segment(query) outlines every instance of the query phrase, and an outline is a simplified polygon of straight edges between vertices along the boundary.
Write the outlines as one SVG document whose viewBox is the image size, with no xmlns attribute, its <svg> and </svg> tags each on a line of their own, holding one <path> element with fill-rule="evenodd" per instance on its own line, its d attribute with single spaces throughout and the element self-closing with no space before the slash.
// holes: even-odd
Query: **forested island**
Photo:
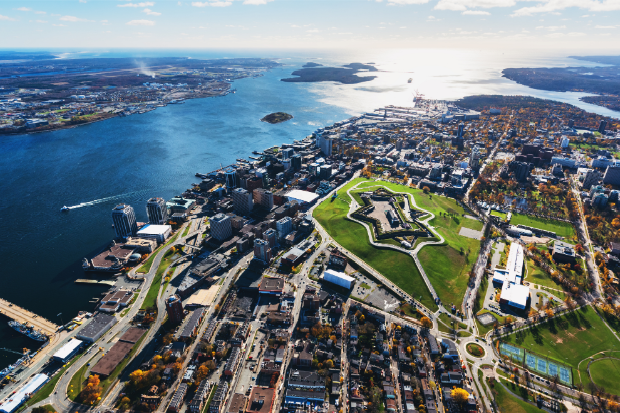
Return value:
<svg viewBox="0 0 620 413">
<path fill-rule="evenodd" d="M 302 69 L 294 71 L 292 75 L 298 77 L 281 79 L 281 81 L 288 82 L 313 82 L 332 81 L 344 84 L 355 84 L 370 81 L 376 78 L 376 76 L 357 76 L 356 74 L 363 71 L 368 72 L 378 72 L 378 69 L 371 65 L 359 63 L 353 63 L 339 67 L 325 67 L 316 63 L 309 62 L 304 65 Z"/>
<path fill-rule="evenodd" d="M 261 119 L 262 122 L 266 122 L 271 124 L 275 124 L 284 122 L 289 120 L 293 118 L 293 116 L 287 113 L 283 112 L 275 112 L 277 113 L 272 113 L 268 115 L 267 115 Z"/>
<path fill-rule="evenodd" d="M 503 76 L 518 83 L 535 89 L 562 92 L 584 92 L 599 95 L 582 97 L 582 101 L 606 107 L 610 109 L 620 111 L 620 56 L 570 56 L 574 59 L 599 63 L 612 66 L 596 67 L 537 68 L 507 68 L 502 71 Z"/>
</svg>

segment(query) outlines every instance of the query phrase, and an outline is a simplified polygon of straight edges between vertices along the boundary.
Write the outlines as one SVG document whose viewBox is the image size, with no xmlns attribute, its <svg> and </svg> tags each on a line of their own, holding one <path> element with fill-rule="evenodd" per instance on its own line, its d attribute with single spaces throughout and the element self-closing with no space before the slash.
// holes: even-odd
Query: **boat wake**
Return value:
<svg viewBox="0 0 620 413">
<path fill-rule="evenodd" d="M 135 191 L 129 193 L 116 195 L 114 196 L 99 199 L 87 202 L 83 202 L 77 205 L 67 207 L 68 210 L 76 209 L 84 207 L 92 206 L 97 204 L 124 197 L 132 195 L 137 193 L 140 191 Z"/>
</svg>

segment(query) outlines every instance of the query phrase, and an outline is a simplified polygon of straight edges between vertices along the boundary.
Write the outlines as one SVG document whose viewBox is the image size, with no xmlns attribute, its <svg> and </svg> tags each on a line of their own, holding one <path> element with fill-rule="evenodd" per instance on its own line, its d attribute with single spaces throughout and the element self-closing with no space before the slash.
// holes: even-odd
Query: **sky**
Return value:
<svg viewBox="0 0 620 413">
<path fill-rule="evenodd" d="M 620 0 L 312 0 L 209 0 L 201 1 L 71 0 L 57 1 L 1 0 L 0 5 L 0 49 L 30 48 L 95 47 L 214 49 L 241 48 L 290 49 L 369 48 L 453 48 L 457 47 L 588 52 L 620 52 Z"/>
</svg>

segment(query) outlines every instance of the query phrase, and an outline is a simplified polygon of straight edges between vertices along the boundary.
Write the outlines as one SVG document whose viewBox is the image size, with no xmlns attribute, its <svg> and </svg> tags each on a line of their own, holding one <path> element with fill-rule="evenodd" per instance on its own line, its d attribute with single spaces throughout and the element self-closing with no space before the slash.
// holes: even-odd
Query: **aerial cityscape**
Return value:
<svg viewBox="0 0 620 413">
<path fill-rule="evenodd" d="M 568 1 L 391 0 L 372 2 L 290 2 L 263 0 L 186 2 L 45 2 L 8 0 L 0 5 L 0 174 L 0 266 L 0 413 L 453 413 L 620 412 L 620 192 L 620 4 L 612 0 Z"/>
</svg>

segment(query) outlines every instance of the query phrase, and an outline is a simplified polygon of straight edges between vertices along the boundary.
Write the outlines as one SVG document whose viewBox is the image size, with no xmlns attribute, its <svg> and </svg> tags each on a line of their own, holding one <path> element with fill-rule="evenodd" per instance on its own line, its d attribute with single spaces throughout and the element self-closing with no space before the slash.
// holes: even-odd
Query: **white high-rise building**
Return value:
<svg viewBox="0 0 620 413">
<path fill-rule="evenodd" d="M 135 235 L 138 229 L 134 209 L 130 205 L 120 204 L 113 209 L 112 218 L 117 239 L 118 238 L 126 238 Z"/>
<path fill-rule="evenodd" d="M 156 225 L 162 225 L 166 223 L 168 216 L 166 204 L 165 200 L 161 198 L 150 198 L 147 202 L 147 215 L 150 223 Z"/>
<path fill-rule="evenodd" d="M 278 234 L 278 238 L 280 239 L 284 239 L 293 229 L 293 223 L 291 218 L 287 216 L 283 218 L 276 222 L 276 227 Z"/>
<path fill-rule="evenodd" d="M 233 207 L 236 214 L 243 216 L 249 215 L 253 208 L 253 198 L 252 193 L 242 188 L 237 188 L 232 191 Z"/>
<path fill-rule="evenodd" d="M 232 236 L 232 225 L 231 218 L 228 216 L 220 213 L 211 218 L 210 221 L 211 236 L 216 239 L 221 241 L 226 239 Z"/>
</svg>

